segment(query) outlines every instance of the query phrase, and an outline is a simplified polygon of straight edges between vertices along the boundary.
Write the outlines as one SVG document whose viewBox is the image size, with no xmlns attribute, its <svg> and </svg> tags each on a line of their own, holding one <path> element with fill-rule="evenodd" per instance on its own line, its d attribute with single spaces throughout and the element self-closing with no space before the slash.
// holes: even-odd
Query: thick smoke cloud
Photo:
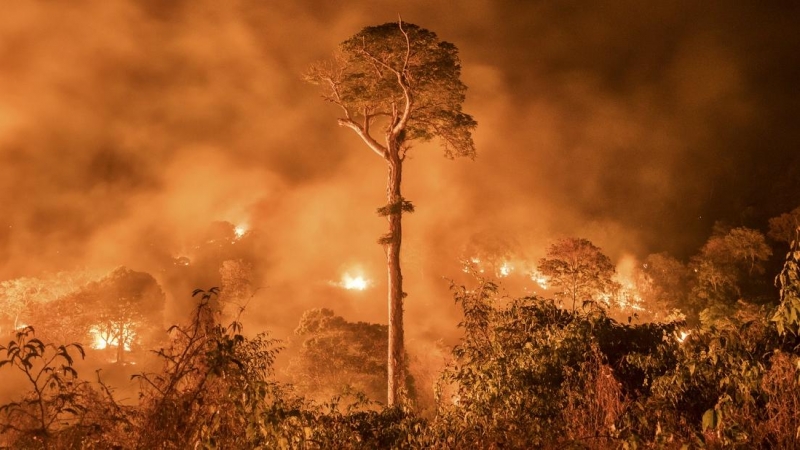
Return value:
<svg viewBox="0 0 800 450">
<path fill-rule="evenodd" d="M 797 129 L 793 124 L 800 96 L 792 95 L 798 75 L 797 7 L 654 5 L 640 2 L 589 5 L 584 2 L 351 2 L 345 7 L 329 2 L 87 1 L 76 3 L 19 2 L 0 18 L 0 279 L 83 266 L 112 267 L 123 264 L 145 271 L 164 255 L 177 255 L 217 220 L 246 225 L 260 232 L 264 290 L 252 307 L 252 319 L 290 330 L 302 309 L 329 305 L 351 320 L 384 320 L 384 256 L 374 240 L 384 232 L 384 222 L 372 212 L 384 202 L 385 167 L 349 132 L 336 126 L 336 110 L 300 79 L 304 69 L 364 26 L 402 19 L 427 27 L 460 47 L 464 82 L 470 87 L 466 108 L 480 123 L 475 135 L 479 156 L 475 161 L 448 161 L 434 143 L 418 145 L 407 165 L 405 191 L 419 210 L 407 218 L 404 257 L 409 315 L 422 317 L 409 323 L 412 335 L 436 336 L 439 315 L 452 318 L 454 311 L 443 277 L 458 277 L 458 258 L 476 247 L 504 247 L 534 261 L 553 237 L 579 236 L 591 239 L 614 259 L 666 250 L 684 258 L 694 251 L 717 219 L 753 226 L 795 206 L 798 187 Z M 341 274 L 357 265 L 375 282 L 370 290 L 350 295 L 330 286 Z"/>
</svg>

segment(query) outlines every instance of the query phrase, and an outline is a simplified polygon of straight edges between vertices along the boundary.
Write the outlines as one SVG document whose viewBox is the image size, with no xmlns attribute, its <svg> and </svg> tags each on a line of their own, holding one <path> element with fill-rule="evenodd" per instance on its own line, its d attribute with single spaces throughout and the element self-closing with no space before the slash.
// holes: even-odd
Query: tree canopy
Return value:
<svg viewBox="0 0 800 450">
<path fill-rule="evenodd" d="M 461 67 L 457 49 L 453 44 L 440 40 L 434 32 L 406 22 L 367 27 L 341 44 L 333 59 L 313 65 L 306 75 L 308 81 L 321 86 L 324 99 L 339 106 L 344 114 L 338 124 L 352 128 L 379 156 L 387 157 L 387 148 L 372 135 L 372 126 L 377 123 L 381 124 L 386 135 L 394 135 L 404 144 L 414 140 L 426 141 L 438 136 L 447 157 L 474 156 L 476 151 L 470 134 L 477 124 L 472 117 L 462 111 L 466 88 L 460 79 Z"/>
<path fill-rule="evenodd" d="M 790 212 L 785 213 L 773 218 L 769 219 L 769 227 L 768 236 L 777 241 L 789 244 L 798 238 L 798 230 L 800 230 L 800 206 L 799 206 Z"/>
<path fill-rule="evenodd" d="M 425 141 L 438 137 L 447 157 L 474 156 L 475 150 L 471 132 L 476 126 L 474 119 L 462 111 L 466 88 L 460 79 L 460 63 L 455 45 L 438 39 L 435 33 L 415 25 L 399 22 L 367 27 L 342 43 L 333 59 L 312 66 L 306 75 L 307 81 L 321 86 L 323 98 L 340 107 L 344 115 L 338 119 L 339 125 L 352 129 L 372 151 L 387 162 L 387 204 L 377 209 L 378 214 L 387 218 L 390 230 L 377 241 L 385 247 L 388 271 L 388 404 L 393 405 L 399 397 L 404 378 L 404 351 L 403 302 L 407 294 L 404 290 L 400 262 L 400 251 L 402 240 L 402 214 L 415 211 L 413 206 L 401 193 L 403 162 L 414 140 Z M 383 143 L 372 133 L 373 127 L 383 127 Z"/>
<path fill-rule="evenodd" d="M 294 334 L 302 339 L 302 346 L 297 357 L 292 360 L 289 371 L 295 384 L 309 396 L 325 399 L 349 390 L 361 392 L 376 400 L 380 400 L 386 390 L 387 376 L 387 367 L 385 362 L 388 331 L 386 325 L 374 324 L 362 322 L 349 322 L 329 309 L 310 309 L 304 313 Z"/>
<path fill-rule="evenodd" d="M 551 245 L 545 258 L 540 259 L 537 268 L 539 272 L 548 277 L 548 282 L 558 290 L 556 296 L 572 302 L 573 311 L 578 301 L 599 300 L 600 294 L 608 294 L 615 287 L 612 279 L 615 269 L 609 258 L 597 247 L 586 239 L 568 238 L 557 241 Z"/>
</svg>

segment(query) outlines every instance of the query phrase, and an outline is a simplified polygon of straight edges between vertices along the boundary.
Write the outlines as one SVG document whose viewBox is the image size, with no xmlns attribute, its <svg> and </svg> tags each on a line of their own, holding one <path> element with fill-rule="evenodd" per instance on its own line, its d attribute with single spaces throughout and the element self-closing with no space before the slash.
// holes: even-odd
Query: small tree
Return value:
<svg viewBox="0 0 800 450">
<path fill-rule="evenodd" d="M 221 284 L 220 295 L 221 307 L 229 305 L 242 309 L 255 293 L 253 286 L 254 272 L 252 264 L 242 259 L 235 260 L 227 260 L 222 263 L 219 270 Z"/>
<path fill-rule="evenodd" d="M 800 230 L 800 206 L 799 206 L 790 212 L 782 214 L 779 216 L 769 219 L 769 229 L 768 236 L 777 241 L 789 244 L 793 241 L 798 239 L 798 230 Z"/>
<path fill-rule="evenodd" d="M 94 310 L 90 317 L 95 321 L 94 330 L 108 344 L 116 346 L 116 362 L 123 362 L 126 349 L 130 350 L 134 343 L 155 332 L 161 324 L 165 298 L 160 286 L 150 274 L 121 267 L 116 269 L 100 282 L 90 284 L 86 294 Z"/>
<path fill-rule="evenodd" d="M 401 220 L 403 212 L 413 212 L 413 206 L 401 195 L 402 166 L 413 141 L 428 141 L 435 137 L 442 143 L 446 157 L 475 156 L 475 150 L 471 133 L 477 124 L 471 116 L 462 112 L 466 88 L 460 79 L 460 64 L 457 49 L 453 44 L 439 40 L 435 33 L 415 25 L 401 21 L 366 28 L 341 44 L 333 59 L 312 66 L 306 75 L 306 80 L 321 87 L 324 99 L 338 106 L 343 112 L 337 123 L 354 131 L 370 149 L 388 164 L 387 205 L 378 209 L 378 213 L 388 218 L 389 232 L 378 241 L 386 248 L 388 272 L 389 333 L 388 354 L 388 404 L 393 405 L 396 401 L 404 380 L 403 299 L 406 295 L 403 291 L 400 263 L 400 251 L 402 236 Z"/>
<path fill-rule="evenodd" d="M 312 309 L 304 313 L 294 334 L 302 338 L 302 346 L 297 357 L 292 360 L 289 371 L 295 385 L 299 386 L 307 396 L 324 400 L 346 392 L 360 392 L 373 399 L 379 399 L 380 392 L 386 392 L 386 370 L 384 350 L 387 344 L 387 326 L 362 322 L 349 322 L 329 309 Z"/>
<path fill-rule="evenodd" d="M 140 408 L 136 423 L 135 436 L 137 441 L 134 448 L 281 448 L 268 422 L 283 410 L 273 411 L 276 405 L 273 401 L 280 396 L 280 389 L 271 379 L 275 359 L 281 348 L 275 340 L 262 333 L 250 338 L 242 335 L 242 326 L 238 319 L 226 326 L 214 322 L 215 311 L 208 305 L 219 293 L 216 287 L 207 291 L 195 290 L 192 296 L 200 298 L 200 303 L 194 311 L 190 323 L 182 326 L 174 325 L 169 329 L 170 339 L 168 346 L 155 352 L 164 365 L 160 372 L 133 375 L 141 382 Z"/>
<path fill-rule="evenodd" d="M 45 343 L 36 338 L 33 327 L 25 327 L 15 333 L 15 338 L 6 346 L 0 345 L 0 368 L 8 366 L 23 374 L 30 390 L 22 399 L 0 406 L 0 435 L 10 432 L 16 435 L 17 444 L 31 440 L 47 448 L 48 442 L 56 431 L 71 424 L 74 420 L 85 408 L 81 392 L 83 382 L 78 380 L 77 373 L 73 368 L 73 356 L 70 352 L 77 351 L 83 357 L 84 351 L 81 345 L 76 343 L 57 346 L 51 343 Z"/>
<path fill-rule="evenodd" d="M 572 302 L 572 310 L 575 311 L 578 300 L 598 300 L 601 295 L 610 293 L 616 285 L 612 278 L 616 270 L 609 259 L 600 249 L 586 239 L 568 238 L 557 241 L 549 247 L 545 258 L 541 258 L 536 269 L 548 278 L 548 282 L 558 290 L 556 296 Z"/>
<path fill-rule="evenodd" d="M 0 285 L 0 305 L 2 305 L 2 314 L 6 316 L 12 323 L 12 328 L 16 330 L 23 327 L 20 321 L 21 316 L 35 303 L 42 302 L 49 297 L 47 282 L 37 278 L 23 277 L 4 281 Z"/>
</svg>

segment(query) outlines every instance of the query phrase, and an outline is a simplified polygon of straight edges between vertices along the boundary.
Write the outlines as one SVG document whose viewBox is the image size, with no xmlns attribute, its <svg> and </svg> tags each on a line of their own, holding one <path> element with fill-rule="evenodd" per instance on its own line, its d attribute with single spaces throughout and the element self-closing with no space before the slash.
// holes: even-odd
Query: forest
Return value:
<svg viewBox="0 0 800 450">
<path fill-rule="evenodd" d="M 406 1 L 410 17 L 428 19 L 447 38 L 365 1 L 343 9 L 317 2 L 102 2 L 87 0 L 80 14 L 59 5 L 32 2 L 0 16 L 0 296 L 0 448 L 19 449 L 800 449 L 800 229 L 798 133 L 791 120 L 798 100 L 785 92 L 796 84 L 796 17 L 756 6 L 643 6 L 637 2 L 575 8 L 566 2 L 518 4 L 473 1 L 462 12 L 440 2 Z M 362 27 L 377 17 L 388 17 L 386 24 Z"/>
<path fill-rule="evenodd" d="M 622 286 L 603 252 L 586 239 L 566 239 L 553 243 L 528 279 L 549 283 L 551 295 L 509 296 L 502 284 L 513 282 L 502 254 L 464 259 L 468 284 L 451 283 L 452 298 L 462 311 L 461 336 L 433 381 L 412 362 L 400 402 L 386 406 L 386 325 L 349 321 L 328 309 L 308 309 L 297 326 L 290 362 L 277 371 L 276 362 L 287 343 L 270 337 L 268 332 L 248 333 L 237 318 L 248 313 L 245 301 L 252 287 L 245 259 L 219 261 L 209 256 L 209 265 L 219 267 L 223 285 L 192 293 L 193 312 L 165 332 L 154 326 L 163 312 L 163 292 L 152 276 L 122 268 L 93 281 L 66 273 L 51 279 L 20 279 L 3 282 L 4 330 L 12 329 L 8 343 L 0 347 L 0 365 L 5 383 L 20 382 L 14 396 L 0 407 L 2 445 L 11 448 L 444 448 L 796 448 L 800 441 L 800 251 L 797 239 L 800 208 L 770 220 L 769 241 L 759 230 L 721 225 L 686 264 L 664 253 L 649 256 L 637 271 L 632 285 Z M 241 251 L 233 228 L 222 246 L 209 254 L 222 259 Z M 186 269 L 185 260 L 172 263 L 176 278 Z M 126 386 L 120 373 L 135 383 Z"/>
</svg>

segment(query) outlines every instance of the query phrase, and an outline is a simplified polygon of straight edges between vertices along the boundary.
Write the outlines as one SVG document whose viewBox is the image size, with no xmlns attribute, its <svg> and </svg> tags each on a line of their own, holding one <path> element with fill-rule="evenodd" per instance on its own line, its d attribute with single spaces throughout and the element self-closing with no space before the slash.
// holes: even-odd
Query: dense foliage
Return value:
<svg viewBox="0 0 800 450">
<path fill-rule="evenodd" d="M 83 380 L 75 369 L 73 357 L 84 354 L 81 346 L 57 346 L 39 341 L 30 327 L 19 331 L 8 345 L 0 347 L 0 365 L 26 374 L 30 392 L 0 408 L 3 445 L 25 448 L 446 448 L 682 448 L 687 445 L 712 448 L 796 448 L 800 443 L 800 339 L 797 334 L 796 294 L 800 288 L 799 247 L 793 247 L 778 280 L 783 299 L 778 309 L 738 302 L 724 311 L 704 310 L 700 325 L 690 328 L 683 322 L 623 324 L 611 319 L 599 305 L 590 302 L 572 312 L 543 297 L 508 298 L 498 293 L 498 284 L 479 278 L 473 287 L 453 286 L 454 297 L 464 311 L 463 336 L 439 382 L 437 412 L 431 417 L 420 417 L 409 400 L 389 409 L 364 398 L 356 402 L 311 402 L 272 377 L 278 342 L 261 335 L 245 337 L 238 322 L 221 326 L 219 312 L 210 306 L 218 291 L 196 292 L 201 301 L 188 325 L 171 327 L 169 345 L 154 352 L 162 362 L 160 371 L 139 374 L 141 396 L 137 405 L 120 405 L 108 386 Z M 330 342 L 340 331 L 359 328 L 323 309 L 308 314 L 300 332 Z"/>
<path fill-rule="evenodd" d="M 264 334 L 245 336 L 240 322 L 223 318 L 249 295 L 249 267 L 245 261 L 223 263 L 223 288 L 194 292 L 195 310 L 185 324 L 171 327 L 149 359 L 132 350 L 130 360 L 103 363 L 108 371 L 136 369 L 136 399 L 126 398 L 100 374 L 88 377 L 82 362 L 103 352 L 64 339 L 86 339 L 91 309 L 114 327 L 120 323 L 141 323 L 162 310 L 156 306 L 163 295 L 150 276 L 123 269 L 57 297 L 55 288 L 37 289 L 35 279 L 4 284 L 3 296 L 18 294 L 23 305 L 7 314 L 6 321 L 42 317 L 32 326 L 19 325 L 0 348 L 0 367 L 4 382 L 24 386 L 13 399 L 0 406 L 0 447 L 37 449 L 106 448 L 124 449 L 247 448 L 321 449 L 425 448 L 444 449 L 490 448 L 800 448 L 800 241 L 793 241 L 775 281 L 776 299 L 764 302 L 755 280 L 767 270 L 765 263 L 770 251 L 761 234 L 745 228 L 719 228 L 687 265 L 663 253 L 646 258 L 637 285 L 647 305 L 687 309 L 688 315 L 674 314 L 659 321 L 615 320 L 604 302 L 592 301 L 590 294 L 575 295 L 575 305 L 537 295 L 512 298 L 503 293 L 493 271 L 476 270 L 469 285 L 452 284 L 452 293 L 463 314 L 462 335 L 437 383 L 434 406 L 416 404 L 413 383 L 399 404 L 388 408 L 378 401 L 385 387 L 386 326 L 345 320 L 328 309 L 309 309 L 298 325 L 289 384 L 278 380 L 274 366 L 282 344 Z M 48 323 L 46 311 L 64 313 L 60 320 Z M 126 306 L 115 312 L 114 301 Z"/>
<path fill-rule="evenodd" d="M 362 322 L 349 322 L 329 309 L 322 308 L 306 311 L 295 331 L 296 336 L 302 340 L 298 355 L 290 362 L 289 371 L 293 383 L 309 398 L 324 399 L 347 392 L 359 392 L 374 400 L 385 399 L 387 380 L 386 355 L 388 332 L 387 326 Z"/>
</svg>

